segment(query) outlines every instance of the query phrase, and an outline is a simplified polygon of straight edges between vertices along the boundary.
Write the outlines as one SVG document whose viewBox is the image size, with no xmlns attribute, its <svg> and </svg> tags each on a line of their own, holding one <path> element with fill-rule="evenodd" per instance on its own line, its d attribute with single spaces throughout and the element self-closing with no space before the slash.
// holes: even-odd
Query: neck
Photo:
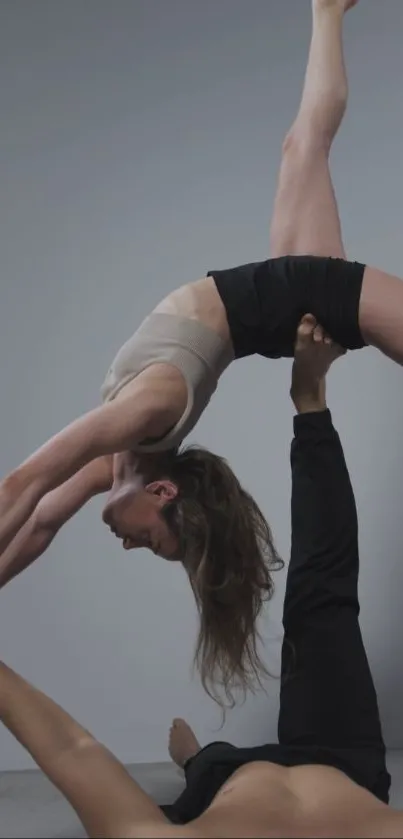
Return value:
<svg viewBox="0 0 403 839">
<path fill-rule="evenodd" d="M 131 465 L 134 473 L 140 476 L 145 480 L 150 478 L 155 473 L 158 471 L 158 464 L 163 461 L 163 456 L 161 453 L 149 454 L 132 453 L 132 458 Z"/>
</svg>

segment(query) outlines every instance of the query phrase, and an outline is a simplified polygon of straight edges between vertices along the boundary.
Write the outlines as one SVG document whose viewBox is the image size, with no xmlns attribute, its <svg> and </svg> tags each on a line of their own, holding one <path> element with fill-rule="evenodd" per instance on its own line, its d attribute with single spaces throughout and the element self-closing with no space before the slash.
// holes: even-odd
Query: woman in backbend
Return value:
<svg viewBox="0 0 403 839">
<path fill-rule="evenodd" d="M 199 449 L 181 452 L 178 447 L 197 422 L 225 369 L 238 358 L 258 353 L 269 358 L 292 355 L 297 325 L 302 315 L 310 311 L 337 343 L 350 350 L 373 344 L 396 361 L 403 364 L 403 283 L 397 278 L 363 264 L 346 261 L 328 161 L 331 144 L 342 119 L 347 101 L 347 85 L 342 52 L 342 24 L 344 12 L 354 4 L 351 0 L 314 0 L 312 41 L 301 103 L 296 119 L 285 140 L 270 235 L 272 259 L 225 271 L 213 271 L 205 278 L 179 288 L 162 301 L 118 353 L 103 385 L 104 404 L 72 423 L 32 455 L 0 484 L 0 586 L 13 577 L 43 552 L 59 528 L 94 494 L 112 489 L 103 518 L 128 549 L 146 545 L 163 558 L 182 560 L 193 587 L 202 617 L 199 649 L 203 675 L 212 675 L 217 665 L 225 682 L 237 675 L 245 685 L 248 670 L 256 671 L 255 622 L 262 602 L 272 591 L 271 569 L 279 565 L 267 523 L 251 497 L 243 490 L 227 464 L 213 454 Z M 266 393 L 268 378 L 261 383 Z"/>
</svg>

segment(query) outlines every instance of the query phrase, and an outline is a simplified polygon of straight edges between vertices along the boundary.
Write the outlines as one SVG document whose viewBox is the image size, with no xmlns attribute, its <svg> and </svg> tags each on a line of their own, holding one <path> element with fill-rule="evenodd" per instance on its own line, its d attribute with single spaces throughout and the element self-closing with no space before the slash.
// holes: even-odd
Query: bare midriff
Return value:
<svg viewBox="0 0 403 839">
<path fill-rule="evenodd" d="M 219 791 L 211 806 L 199 820 L 200 830 L 204 825 L 207 832 L 209 819 L 222 826 L 219 836 L 230 836 L 277 837 L 323 839 L 342 837 L 365 839 L 372 837 L 403 837 L 403 814 L 394 810 L 379 800 L 371 793 L 348 778 L 343 772 L 331 767 L 314 765 L 289 768 L 266 762 L 257 762 L 244 765 L 235 772 Z"/>
<path fill-rule="evenodd" d="M 153 311 L 155 313 L 172 314 L 197 320 L 218 334 L 226 341 L 231 342 L 230 332 L 225 309 L 213 278 L 206 277 L 178 288 L 161 301 Z"/>
</svg>

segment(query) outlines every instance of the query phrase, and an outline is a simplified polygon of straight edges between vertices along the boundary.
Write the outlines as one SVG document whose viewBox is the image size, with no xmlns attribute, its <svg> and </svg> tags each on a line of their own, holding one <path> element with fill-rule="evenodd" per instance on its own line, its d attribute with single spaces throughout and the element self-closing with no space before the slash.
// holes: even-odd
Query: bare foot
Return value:
<svg viewBox="0 0 403 839">
<path fill-rule="evenodd" d="M 169 737 L 169 753 L 172 760 L 182 769 L 187 760 L 194 756 L 200 751 L 201 747 L 192 729 L 185 720 L 178 718 L 173 720 Z"/>
<path fill-rule="evenodd" d="M 331 365 L 336 359 L 345 354 L 345 350 L 331 340 L 312 315 L 305 315 L 302 319 L 298 328 L 295 346 L 294 362 L 292 372 L 291 398 L 299 411 L 305 406 L 309 411 L 309 406 L 317 410 L 324 409 L 326 405 L 326 376 Z"/>
</svg>

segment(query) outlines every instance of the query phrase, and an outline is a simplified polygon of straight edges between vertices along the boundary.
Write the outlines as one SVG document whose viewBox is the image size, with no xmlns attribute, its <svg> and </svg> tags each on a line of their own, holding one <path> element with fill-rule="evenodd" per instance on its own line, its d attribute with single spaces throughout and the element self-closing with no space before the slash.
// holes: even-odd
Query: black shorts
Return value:
<svg viewBox="0 0 403 839">
<path fill-rule="evenodd" d="M 283 766 L 321 765 L 337 768 L 384 803 L 388 803 L 390 780 L 385 761 L 385 750 L 375 689 L 359 625 L 358 572 L 359 568 L 357 516 L 354 497 L 339 437 L 333 426 L 329 411 L 296 417 L 294 423 L 295 434 L 291 449 L 292 483 L 292 542 L 283 613 L 284 634 L 278 728 L 278 742 L 242 749 L 228 743 L 216 742 L 209 745 L 188 762 L 185 768 L 186 789 L 174 805 L 162 808 L 172 822 L 185 823 L 198 817 L 209 805 L 221 787 L 240 766 L 255 761 L 264 761 Z"/>
<path fill-rule="evenodd" d="M 358 323 L 359 304 L 365 265 L 336 258 L 305 256 L 288 256 L 254 263 L 226 270 L 210 271 L 207 276 L 213 277 L 226 311 L 236 358 L 257 354 L 271 358 L 290 357 L 294 356 L 294 346 L 297 327 L 303 315 L 310 313 L 314 315 L 333 340 L 346 349 L 359 349 L 365 345 Z"/>
</svg>

